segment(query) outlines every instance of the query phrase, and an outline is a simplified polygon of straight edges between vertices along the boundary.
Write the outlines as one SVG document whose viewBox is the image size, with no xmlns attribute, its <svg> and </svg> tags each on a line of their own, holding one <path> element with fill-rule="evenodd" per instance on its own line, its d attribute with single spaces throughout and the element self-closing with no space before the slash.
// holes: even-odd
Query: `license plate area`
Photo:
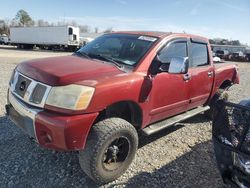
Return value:
<svg viewBox="0 0 250 188">
<path fill-rule="evenodd" d="M 34 138 L 36 138 L 35 135 L 35 131 L 33 123 L 33 121 L 30 117 L 22 115 L 22 114 L 15 110 L 13 106 L 11 105 L 9 105 L 8 110 L 7 112 L 10 118 L 14 123 L 14 124 L 20 128 L 26 133 L 30 136 Z"/>
</svg>

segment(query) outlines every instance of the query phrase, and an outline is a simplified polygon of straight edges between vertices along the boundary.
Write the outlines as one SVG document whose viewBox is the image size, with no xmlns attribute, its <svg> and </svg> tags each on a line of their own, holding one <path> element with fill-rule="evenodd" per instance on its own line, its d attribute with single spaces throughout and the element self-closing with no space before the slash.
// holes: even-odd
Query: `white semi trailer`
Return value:
<svg viewBox="0 0 250 188">
<path fill-rule="evenodd" d="M 79 33 L 79 29 L 78 27 L 68 26 L 51 26 L 47 27 L 11 27 L 10 30 L 10 44 L 15 45 L 19 48 L 30 49 L 34 47 L 35 46 L 40 48 L 51 49 L 58 49 L 75 50 L 80 46 Z"/>
</svg>

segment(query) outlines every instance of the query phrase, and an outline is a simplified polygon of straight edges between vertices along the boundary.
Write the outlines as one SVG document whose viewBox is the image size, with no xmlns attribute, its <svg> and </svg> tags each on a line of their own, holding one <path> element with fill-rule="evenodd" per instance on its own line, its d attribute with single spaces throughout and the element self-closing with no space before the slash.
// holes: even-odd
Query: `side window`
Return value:
<svg viewBox="0 0 250 188">
<path fill-rule="evenodd" d="M 68 33 L 70 35 L 74 34 L 73 33 L 73 29 L 70 27 L 69 26 Z"/>
<path fill-rule="evenodd" d="M 171 43 L 162 49 L 159 54 L 159 58 L 162 62 L 166 63 L 170 63 L 172 58 L 177 57 L 186 57 L 188 56 L 187 51 L 187 43 L 185 42 L 173 42 L 175 43 Z"/>
<path fill-rule="evenodd" d="M 205 44 L 196 43 L 192 43 L 191 47 L 192 61 L 192 67 L 195 67 L 207 65 L 209 64 L 208 59 L 208 54 L 207 45 Z"/>
</svg>

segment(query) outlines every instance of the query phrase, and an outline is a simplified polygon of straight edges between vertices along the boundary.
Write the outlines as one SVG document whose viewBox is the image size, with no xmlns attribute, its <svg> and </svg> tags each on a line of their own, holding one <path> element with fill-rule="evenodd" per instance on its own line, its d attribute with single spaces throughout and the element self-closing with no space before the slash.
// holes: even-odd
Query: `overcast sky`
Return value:
<svg viewBox="0 0 250 188">
<path fill-rule="evenodd" d="M 76 0 L 72 1 L 66 0 L 7 0 L 0 3 L 0 19 L 12 19 L 16 14 L 19 9 L 23 9 L 27 11 L 34 20 L 43 19 L 51 22 L 76 20 L 79 24 L 90 25 L 93 30 L 95 26 L 102 30 L 111 27 L 115 30 L 153 30 L 179 32 L 183 32 L 202 35 L 211 38 L 219 38 L 238 39 L 243 43 L 248 43 L 250 46 L 250 0 L 171 0 L 104 0 Z"/>
</svg>

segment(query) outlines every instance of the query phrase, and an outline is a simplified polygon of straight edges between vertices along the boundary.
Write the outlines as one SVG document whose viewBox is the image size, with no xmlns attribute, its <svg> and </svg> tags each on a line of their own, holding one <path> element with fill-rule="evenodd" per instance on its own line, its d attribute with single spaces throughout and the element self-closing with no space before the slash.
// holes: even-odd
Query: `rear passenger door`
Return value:
<svg viewBox="0 0 250 188">
<path fill-rule="evenodd" d="M 208 50 L 208 44 L 204 41 L 193 39 L 191 39 L 189 47 L 189 56 L 190 54 L 189 68 L 188 73 L 190 78 L 189 83 L 189 91 L 190 99 L 188 109 L 190 109 L 204 104 L 207 100 L 211 92 L 214 76 L 214 69 L 210 62 Z"/>
</svg>

